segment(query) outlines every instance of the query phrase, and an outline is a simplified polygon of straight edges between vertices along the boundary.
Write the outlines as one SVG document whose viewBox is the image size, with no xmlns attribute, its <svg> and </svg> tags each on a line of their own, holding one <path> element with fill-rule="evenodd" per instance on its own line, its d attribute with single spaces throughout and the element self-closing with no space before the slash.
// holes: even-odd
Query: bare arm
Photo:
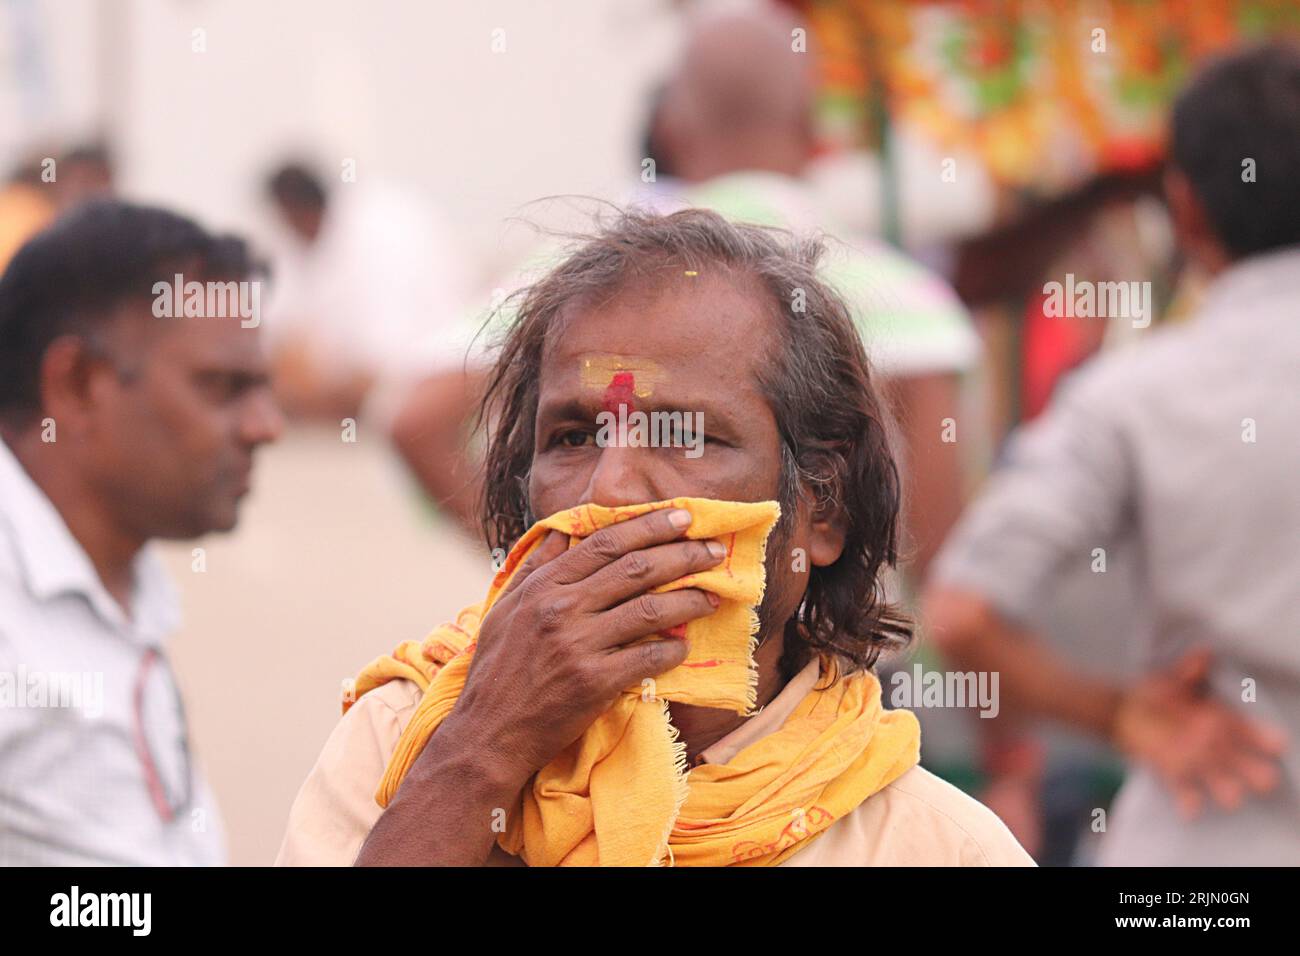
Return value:
<svg viewBox="0 0 1300 956">
<path fill-rule="evenodd" d="M 946 373 L 896 379 L 891 384 L 906 454 L 905 526 L 909 537 L 910 551 L 905 558 L 916 579 L 923 580 L 930 563 L 961 511 L 963 482 L 957 442 L 943 441 L 944 419 L 958 420 L 958 375 Z"/>
<path fill-rule="evenodd" d="M 1012 624 L 978 595 L 953 589 L 932 589 L 926 597 L 925 612 L 933 641 L 956 668 L 999 673 L 1000 714 L 991 720 L 978 719 L 987 749 L 994 749 L 1015 731 L 1017 718 L 1042 717 L 1057 720 L 1106 740 L 1124 754 L 1151 767 L 1167 786 L 1185 819 L 1198 815 L 1206 797 L 1225 809 L 1237 809 L 1249 793 L 1267 793 L 1278 785 L 1277 759 L 1287 746 L 1285 736 L 1276 728 L 1248 718 L 1211 696 L 1206 685 L 1211 655 L 1205 651 L 1193 651 L 1166 670 L 1149 675 L 1125 687 L 1086 676 L 1042 640 Z"/>
<path fill-rule="evenodd" d="M 467 445 L 468 433 L 485 380 L 485 374 L 479 370 L 457 368 L 427 377 L 414 388 L 395 418 L 390 432 L 393 444 L 429 496 L 473 534 L 478 535 L 477 514 L 481 477 Z"/>
<path fill-rule="evenodd" d="M 979 723 L 1007 725 L 1027 718 L 1044 717 L 1064 722 L 1109 741 L 1122 694 L 1118 687 L 1085 676 L 1054 652 L 1045 642 L 1004 618 L 992 605 L 977 594 L 949 588 L 933 588 L 926 594 L 923 616 L 928 625 L 927 634 L 948 663 L 957 669 L 999 674 L 999 716 Z"/>
<path fill-rule="evenodd" d="M 333 421 L 358 415 L 364 398 L 374 383 L 374 374 L 368 371 L 352 370 L 342 375 L 330 376 L 325 374 L 303 340 L 294 340 L 282 344 L 273 358 L 273 382 L 278 402 L 289 416 L 296 419 Z"/>
<path fill-rule="evenodd" d="M 453 715 L 444 722 L 419 757 L 393 799 L 368 836 L 356 860 L 356 865 L 481 866 L 487 861 L 495 839 L 494 822 L 511 809 L 532 771 L 513 765 L 480 740 Z"/>
</svg>

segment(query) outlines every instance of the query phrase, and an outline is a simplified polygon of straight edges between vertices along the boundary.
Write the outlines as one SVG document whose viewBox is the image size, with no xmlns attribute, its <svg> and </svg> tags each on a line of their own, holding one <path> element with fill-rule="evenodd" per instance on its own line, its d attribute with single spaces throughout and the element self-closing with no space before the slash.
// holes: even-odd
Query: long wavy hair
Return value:
<svg viewBox="0 0 1300 956">
<path fill-rule="evenodd" d="M 884 596 L 880 574 L 896 562 L 901 488 L 890 438 L 893 424 L 874 384 L 868 359 L 846 303 L 817 273 L 826 248 L 820 238 L 795 236 L 782 230 L 735 223 L 707 210 L 689 209 L 665 215 L 630 209 L 605 218 L 594 232 L 580 236 L 558 265 L 536 282 L 507 299 L 495 366 L 491 368 L 479 411 L 479 426 L 487 429 L 482 504 L 483 531 L 489 548 L 509 549 L 533 522 L 528 496 L 542 360 L 548 341 L 562 334 L 566 312 L 580 304 L 611 295 L 630 282 L 674 271 L 720 268 L 760 281 L 781 334 L 778 349 L 760 373 L 759 385 L 774 412 L 781 439 L 780 525 L 774 535 L 781 542 L 800 498 L 810 502 L 816 515 L 842 514 L 847 533 L 843 553 L 831 566 L 810 567 L 806 593 L 793 621 L 788 624 L 784 668 L 817 652 L 833 657 L 837 676 L 873 666 L 881 652 L 906 646 L 912 635 L 911 623 Z"/>
</svg>

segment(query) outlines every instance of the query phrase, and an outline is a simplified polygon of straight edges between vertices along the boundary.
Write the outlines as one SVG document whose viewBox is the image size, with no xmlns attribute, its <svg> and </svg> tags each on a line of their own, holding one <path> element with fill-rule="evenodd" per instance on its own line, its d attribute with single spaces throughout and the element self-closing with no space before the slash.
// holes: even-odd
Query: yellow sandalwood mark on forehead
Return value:
<svg viewBox="0 0 1300 956">
<path fill-rule="evenodd" d="M 617 381 L 630 383 L 631 391 L 636 397 L 644 398 L 653 394 L 655 389 L 665 383 L 667 376 L 661 366 L 651 360 L 610 354 L 590 354 L 580 358 L 580 380 L 583 387 L 604 390 Z"/>
</svg>

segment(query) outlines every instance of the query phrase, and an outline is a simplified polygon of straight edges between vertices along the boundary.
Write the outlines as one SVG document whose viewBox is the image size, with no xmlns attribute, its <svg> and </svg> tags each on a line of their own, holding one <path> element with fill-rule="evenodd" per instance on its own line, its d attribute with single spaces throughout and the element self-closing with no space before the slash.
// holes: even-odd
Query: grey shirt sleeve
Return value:
<svg viewBox="0 0 1300 956">
<path fill-rule="evenodd" d="M 980 593 L 1007 617 L 1027 625 L 1054 575 L 1065 566 L 1093 567 L 1122 527 L 1133 520 L 1133 468 L 1117 404 L 1125 394 L 1101 368 L 1080 371 L 1064 385 L 1050 408 L 1038 419 L 1018 429 L 1007 442 L 1004 459 L 953 530 L 933 568 L 932 579 L 937 583 Z"/>
</svg>

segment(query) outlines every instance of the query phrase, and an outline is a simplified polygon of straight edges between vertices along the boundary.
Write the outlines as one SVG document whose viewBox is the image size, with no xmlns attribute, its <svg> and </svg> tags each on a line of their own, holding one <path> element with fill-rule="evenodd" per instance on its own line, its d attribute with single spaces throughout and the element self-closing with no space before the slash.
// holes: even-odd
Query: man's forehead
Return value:
<svg viewBox="0 0 1300 956">
<path fill-rule="evenodd" d="M 258 326 L 246 326 L 239 316 L 188 316 L 158 317 L 153 314 L 151 303 L 147 301 L 126 301 L 116 309 L 111 326 L 120 343 L 127 347 L 140 350 L 157 349 L 174 356 L 185 356 L 197 361 L 227 363 L 242 366 L 260 364 L 264 359 L 264 346 Z"/>
<path fill-rule="evenodd" d="M 648 397 L 667 383 L 668 373 L 659 363 L 649 358 L 602 352 L 593 352 L 580 355 L 575 365 L 581 386 L 588 388 L 605 388 L 613 382 L 624 381 L 636 397 Z"/>
<path fill-rule="evenodd" d="M 619 373 L 630 373 L 647 388 L 683 384 L 698 376 L 713 377 L 722 361 L 731 369 L 752 369 L 765 359 L 774 334 L 770 302 L 756 281 L 744 282 L 731 275 L 709 274 L 704 270 L 682 271 L 683 275 L 646 280 L 621 289 L 614 295 L 595 302 L 576 303 L 567 308 L 543 356 L 543 376 L 603 388 Z"/>
</svg>

